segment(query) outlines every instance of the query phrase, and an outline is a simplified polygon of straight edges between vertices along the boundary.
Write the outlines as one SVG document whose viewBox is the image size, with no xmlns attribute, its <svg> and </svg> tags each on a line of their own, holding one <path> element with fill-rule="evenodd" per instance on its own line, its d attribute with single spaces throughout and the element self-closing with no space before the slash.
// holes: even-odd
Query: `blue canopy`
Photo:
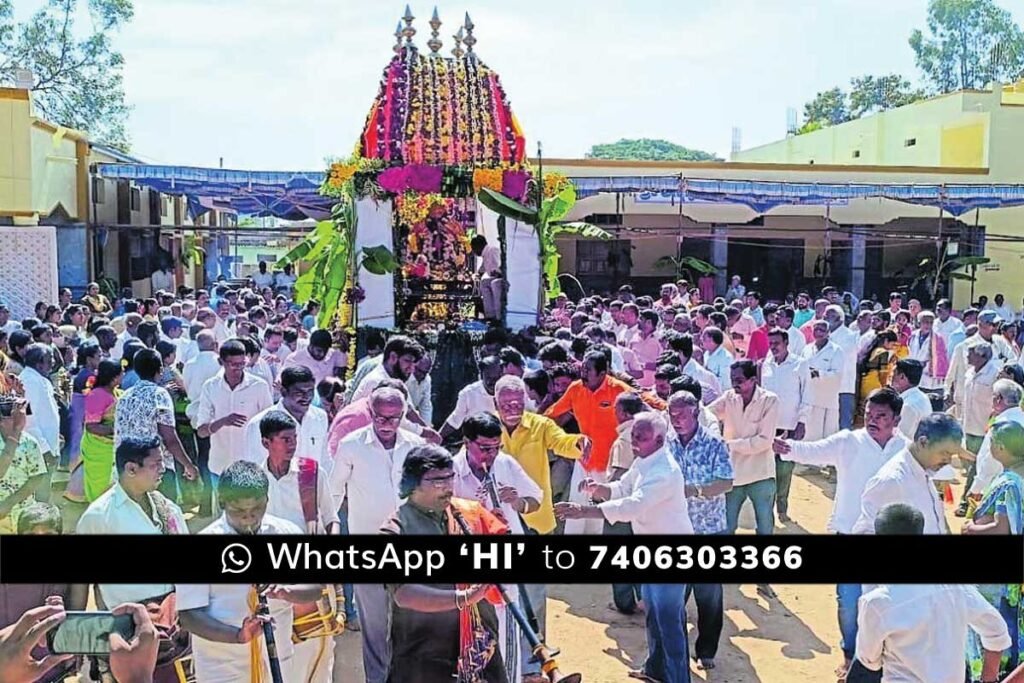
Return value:
<svg viewBox="0 0 1024 683">
<path fill-rule="evenodd" d="M 602 193 L 652 193 L 667 194 L 682 202 L 723 203 L 742 204 L 760 212 L 784 205 L 841 205 L 853 199 L 882 198 L 919 205 L 938 207 L 958 216 L 978 208 L 1000 208 L 1024 205 L 1024 184 L 877 184 L 786 182 L 688 178 L 681 175 L 663 176 L 627 176 L 571 177 L 579 198 L 583 198 Z M 320 195 L 318 191 L 325 177 L 323 172 L 250 171 L 136 164 L 99 164 L 96 171 L 101 177 L 131 180 L 163 193 L 187 196 L 192 217 L 209 210 L 210 198 L 228 203 L 239 214 L 277 217 L 294 220 L 308 217 L 319 220 L 328 217 L 334 200 Z"/>
<path fill-rule="evenodd" d="M 320 220 L 328 217 L 334 200 L 320 195 L 318 191 L 324 179 L 323 171 L 311 172 L 250 171 L 173 166 L 122 164 L 98 164 L 96 171 L 102 178 L 127 179 L 160 192 L 172 195 L 183 195 L 188 198 L 189 210 L 193 218 L 209 210 L 208 203 L 200 200 L 211 198 L 227 202 L 233 210 L 243 215 L 272 216 L 290 220 L 309 218 Z"/>
<path fill-rule="evenodd" d="M 853 199 L 882 198 L 918 205 L 941 207 L 954 215 L 961 215 L 977 208 L 1000 208 L 1024 205 L 1024 185 L 997 184 L 876 184 L 786 182 L 688 178 L 675 176 L 570 177 L 581 198 L 605 192 L 637 193 L 642 192 L 673 193 L 680 202 L 710 202 L 742 204 L 760 212 L 784 205 L 815 205 L 844 204 Z"/>
</svg>

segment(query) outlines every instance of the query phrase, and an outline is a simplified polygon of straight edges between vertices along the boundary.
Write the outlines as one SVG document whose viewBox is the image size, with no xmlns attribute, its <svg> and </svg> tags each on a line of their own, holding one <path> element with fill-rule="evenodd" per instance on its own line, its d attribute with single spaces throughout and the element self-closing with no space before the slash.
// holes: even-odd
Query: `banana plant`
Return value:
<svg viewBox="0 0 1024 683">
<path fill-rule="evenodd" d="M 973 273 L 977 267 L 991 262 L 989 257 L 975 256 L 951 257 L 948 252 L 948 246 L 944 246 L 938 258 L 932 257 L 925 257 L 916 264 L 916 273 L 911 286 L 912 289 L 922 283 L 930 286 L 930 293 L 933 301 L 938 299 L 943 285 L 953 280 L 976 282 L 976 277 Z M 972 269 L 972 273 L 958 272 L 962 269 L 968 267 Z"/>
<path fill-rule="evenodd" d="M 201 247 L 199 239 L 195 234 L 185 236 L 180 254 L 180 259 L 183 265 L 190 268 L 195 267 L 201 267 L 206 255 L 205 250 Z"/>
<path fill-rule="evenodd" d="M 318 222 L 307 237 L 275 263 L 275 268 L 282 268 L 286 265 L 298 266 L 299 262 L 306 262 L 307 268 L 297 279 L 295 285 L 295 299 L 299 304 L 314 299 L 321 303 L 318 325 L 327 328 L 333 321 L 348 285 L 350 270 L 356 280 L 361 267 L 374 274 L 384 274 L 395 271 L 398 265 L 391 251 L 382 245 L 362 248 L 361 255 L 353 252 L 356 223 L 355 201 L 352 196 L 346 196 L 333 208 L 331 219 Z"/>
<path fill-rule="evenodd" d="M 690 282 L 695 282 L 701 276 L 715 274 L 718 270 L 714 265 L 693 256 L 682 256 L 678 257 L 668 256 L 663 256 L 654 262 L 654 267 L 660 269 L 671 269 L 677 279 L 684 276 Z"/>
<path fill-rule="evenodd" d="M 522 204 L 500 193 L 487 188 L 482 188 L 477 198 L 483 205 L 502 216 L 534 226 L 538 237 L 546 297 L 550 300 L 557 296 L 561 290 L 558 278 L 558 269 L 560 257 L 555 239 L 558 235 L 567 235 L 572 234 L 591 239 L 611 240 L 613 236 L 608 232 L 592 224 L 584 222 L 560 222 L 571 210 L 576 202 L 576 192 L 574 186 L 570 183 L 556 195 L 542 200 L 539 210 Z"/>
</svg>

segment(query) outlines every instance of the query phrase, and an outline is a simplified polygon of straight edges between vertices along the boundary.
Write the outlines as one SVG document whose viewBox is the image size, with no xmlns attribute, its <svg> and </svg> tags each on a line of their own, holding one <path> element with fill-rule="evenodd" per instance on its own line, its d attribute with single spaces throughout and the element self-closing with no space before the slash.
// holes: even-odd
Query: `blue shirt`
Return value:
<svg viewBox="0 0 1024 683">
<path fill-rule="evenodd" d="M 708 486 L 716 480 L 733 480 L 734 473 L 725 442 L 709 433 L 704 427 L 700 426 L 689 443 L 683 446 L 678 438 L 671 438 L 668 443 L 670 452 L 675 460 L 680 464 L 686 484 L 693 486 Z M 727 530 L 725 494 L 707 498 L 688 498 L 688 511 L 695 534 L 704 535 L 720 533 Z"/>
</svg>

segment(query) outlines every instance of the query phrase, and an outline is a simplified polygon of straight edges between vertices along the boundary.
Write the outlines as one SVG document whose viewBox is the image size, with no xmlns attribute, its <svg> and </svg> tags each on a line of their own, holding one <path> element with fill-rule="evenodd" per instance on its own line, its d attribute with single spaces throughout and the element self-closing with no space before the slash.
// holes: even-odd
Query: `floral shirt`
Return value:
<svg viewBox="0 0 1024 683">
<path fill-rule="evenodd" d="M 27 433 L 23 433 L 11 464 L 4 475 L 0 480 L 0 503 L 16 493 L 33 477 L 47 473 L 47 469 L 39 442 L 34 437 Z M 16 527 L 19 515 L 23 510 L 34 502 L 34 497 L 30 496 L 13 507 L 10 514 L 10 521 L 12 526 Z"/>
<path fill-rule="evenodd" d="M 688 444 L 682 445 L 678 438 L 671 438 L 668 443 L 670 452 L 680 465 L 683 472 L 685 482 L 692 486 L 708 486 L 716 480 L 732 480 L 735 476 L 725 442 L 709 433 L 704 427 L 700 426 Z M 722 533 L 727 530 L 725 494 L 707 498 L 688 498 L 689 516 L 695 533 L 699 535 Z"/>
<path fill-rule="evenodd" d="M 128 437 L 141 438 L 159 437 L 158 429 L 160 425 L 175 427 L 174 406 L 170 394 L 166 389 L 148 381 L 140 381 L 123 395 L 117 403 L 114 434 L 114 449 L 118 447 L 123 439 Z M 162 447 L 164 465 L 171 471 L 174 467 L 174 458 Z"/>
</svg>

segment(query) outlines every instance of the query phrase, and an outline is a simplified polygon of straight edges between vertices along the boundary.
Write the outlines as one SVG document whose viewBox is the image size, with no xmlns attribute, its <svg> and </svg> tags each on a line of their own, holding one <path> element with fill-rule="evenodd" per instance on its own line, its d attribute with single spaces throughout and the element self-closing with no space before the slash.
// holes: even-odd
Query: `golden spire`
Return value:
<svg viewBox="0 0 1024 683">
<path fill-rule="evenodd" d="M 416 34 L 416 30 L 412 25 L 414 19 L 415 19 L 408 4 L 406 4 L 405 13 L 402 19 L 406 25 L 403 30 L 402 33 L 406 40 L 406 46 L 412 46 L 412 37 Z"/>
<path fill-rule="evenodd" d="M 461 46 L 463 40 L 464 32 L 463 27 L 459 27 L 458 32 L 452 36 L 455 42 L 455 46 L 452 51 L 452 54 L 457 58 L 462 58 L 465 53 L 462 49 Z"/>
<path fill-rule="evenodd" d="M 468 13 L 466 11 L 464 26 L 466 34 L 462 42 L 466 45 L 467 51 L 467 55 L 473 55 L 473 46 L 476 44 L 477 40 L 472 33 L 475 27 Z"/>
<path fill-rule="evenodd" d="M 437 7 L 435 5 L 432 17 L 429 23 L 432 31 L 430 40 L 426 42 L 431 51 L 431 56 L 438 56 L 438 53 L 442 46 L 442 43 L 439 38 L 439 30 L 442 23 L 438 15 Z"/>
</svg>

